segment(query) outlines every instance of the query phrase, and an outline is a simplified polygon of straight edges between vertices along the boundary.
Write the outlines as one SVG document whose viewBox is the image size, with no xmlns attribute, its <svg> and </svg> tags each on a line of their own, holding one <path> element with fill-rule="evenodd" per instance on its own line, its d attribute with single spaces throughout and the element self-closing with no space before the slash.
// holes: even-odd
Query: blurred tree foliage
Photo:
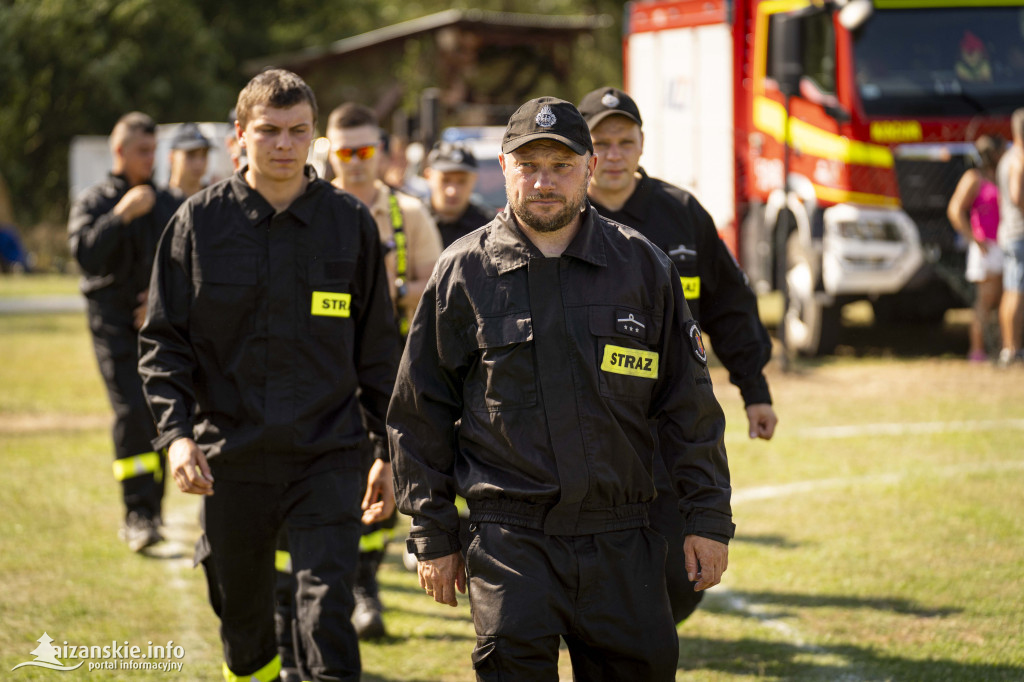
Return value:
<svg viewBox="0 0 1024 682">
<path fill-rule="evenodd" d="M 325 44 L 380 27 L 452 8 L 553 14 L 604 13 L 613 17 L 616 25 L 586 43 L 588 74 L 581 86 L 620 80 L 620 34 L 624 0 L 445 0 L 322 0 L 314 4 L 304 0 L 73 0 L 0 0 L 0 175 L 10 186 L 16 220 L 26 225 L 42 220 L 61 222 L 66 218 L 68 151 L 72 137 L 79 134 L 107 134 L 120 115 L 131 110 L 145 111 L 159 121 L 222 120 L 249 76 L 241 71 L 240 63 L 261 56 Z"/>
</svg>

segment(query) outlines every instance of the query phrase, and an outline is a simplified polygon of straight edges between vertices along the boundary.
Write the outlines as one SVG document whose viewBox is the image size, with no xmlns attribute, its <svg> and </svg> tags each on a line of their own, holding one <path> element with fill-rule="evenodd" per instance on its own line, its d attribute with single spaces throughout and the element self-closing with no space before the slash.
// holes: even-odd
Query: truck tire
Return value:
<svg viewBox="0 0 1024 682">
<path fill-rule="evenodd" d="M 813 357 L 831 354 L 835 350 L 841 326 L 841 306 L 837 304 L 826 305 L 817 294 L 816 281 L 817 277 L 812 254 L 808 254 L 801 245 L 798 232 L 793 230 L 786 240 L 785 289 L 785 310 L 783 320 L 786 345 L 800 355 Z"/>
</svg>

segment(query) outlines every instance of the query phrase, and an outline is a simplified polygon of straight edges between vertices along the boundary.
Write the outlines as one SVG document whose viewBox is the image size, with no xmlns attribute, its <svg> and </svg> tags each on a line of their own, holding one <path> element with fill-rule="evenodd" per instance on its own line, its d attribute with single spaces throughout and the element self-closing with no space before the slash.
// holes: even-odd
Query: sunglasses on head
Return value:
<svg viewBox="0 0 1024 682">
<path fill-rule="evenodd" d="M 346 163 L 350 162 L 353 156 L 357 156 L 360 160 L 367 160 L 374 157 L 377 145 L 366 145 L 354 148 L 346 147 L 335 150 L 335 154 L 342 162 Z"/>
</svg>

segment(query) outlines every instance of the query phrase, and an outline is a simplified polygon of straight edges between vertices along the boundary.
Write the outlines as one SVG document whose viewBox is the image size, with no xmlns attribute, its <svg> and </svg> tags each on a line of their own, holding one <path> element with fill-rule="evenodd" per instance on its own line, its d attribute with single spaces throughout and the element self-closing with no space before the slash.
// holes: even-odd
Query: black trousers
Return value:
<svg viewBox="0 0 1024 682">
<path fill-rule="evenodd" d="M 114 474 L 121 484 L 126 513 L 134 511 L 148 518 L 160 515 L 164 488 L 165 459 L 163 453 L 154 452 L 151 442 L 157 435 L 151 414 L 145 400 L 138 371 L 137 333 L 132 324 L 130 310 L 113 310 L 110 305 L 89 299 L 88 304 L 89 324 L 98 365 L 114 412 L 113 437 L 115 460 Z"/>
<path fill-rule="evenodd" d="M 659 682 L 674 680 L 678 657 L 678 640 L 669 607 L 664 580 L 665 540 L 647 528 L 642 528 L 579 536 L 550 536 L 536 530 L 490 523 L 471 524 L 472 540 L 467 551 L 470 598 L 477 640 L 472 659 L 478 680 L 496 681 L 523 680 L 557 682 L 559 638 L 565 639 L 570 655 L 575 679 L 588 681 Z"/>
<path fill-rule="evenodd" d="M 668 550 L 665 568 L 666 583 L 674 622 L 680 623 L 691 615 L 696 610 L 704 595 L 703 591 L 694 591 L 695 582 L 689 581 L 685 567 L 683 520 L 678 508 L 678 497 L 671 484 L 667 470 L 661 457 L 656 455 L 654 459 L 654 479 L 658 496 L 649 506 L 649 516 L 650 528 L 664 537 L 668 543 Z"/>
<path fill-rule="evenodd" d="M 297 592 L 294 599 L 300 651 L 305 655 L 302 667 L 315 680 L 359 680 L 361 668 L 357 638 L 350 621 L 353 605 L 352 589 L 360 531 L 360 472 L 337 470 L 308 476 L 290 483 L 271 484 L 231 481 L 218 478 L 214 465 L 215 495 L 204 498 L 202 521 L 204 536 L 198 541 L 196 558 L 206 569 L 211 605 L 220 619 L 225 662 L 232 673 L 243 677 L 265 668 L 279 656 L 275 633 L 275 555 L 280 527 L 285 527 Z"/>
</svg>

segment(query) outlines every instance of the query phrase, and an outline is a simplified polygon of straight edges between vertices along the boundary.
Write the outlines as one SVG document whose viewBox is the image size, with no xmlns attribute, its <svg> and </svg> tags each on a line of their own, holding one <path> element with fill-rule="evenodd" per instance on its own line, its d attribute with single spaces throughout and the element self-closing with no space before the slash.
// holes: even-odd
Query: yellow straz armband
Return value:
<svg viewBox="0 0 1024 682">
<path fill-rule="evenodd" d="M 609 344 L 605 347 L 601 366 L 601 370 L 612 373 L 657 380 L 659 355 L 655 352 L 622 347 Z"/>
<path fill-rule="evenodd" d="M 347 293 L 325 292 L 313 291 L 311 314 L 315 316 L 343 317 L 345 318 L 350 317 L 351 294 Z"/>
<path fill-rule="evenodd" d="M 700 299 L 700 277 L 682 277 L 681 275 L 680 280 L 685 299 Z"/>
</svg>

